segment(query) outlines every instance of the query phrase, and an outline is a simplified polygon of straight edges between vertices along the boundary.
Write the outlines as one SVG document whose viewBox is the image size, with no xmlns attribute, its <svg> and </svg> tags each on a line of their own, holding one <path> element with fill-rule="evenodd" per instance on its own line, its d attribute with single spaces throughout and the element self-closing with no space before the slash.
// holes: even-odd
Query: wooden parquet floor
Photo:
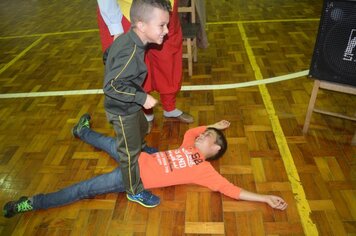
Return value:
<svg viewBox="0 0 356 236">
<path fill-rule="evenodd" d="M 356 235 L 356 147 L 350 145 L 355 129 L 355 122 L 314 113 L 308 135 L 302 135 L 302 129 L 313 83 L 311 79 L 305 76 L 266 85 L 222 90 L 182 91 L 177 100 L 177 107 L 192 114 L 196 119 L 194 124 L 188 125 L 163 119 L 161 106 L 155 109 L 156 118 L 152 132 L 147 138 L 149 144 L 163 150 L 179 146 L 184 133 L 189 127 L 212 123 L 222 119 L 231 120 L 231 127 L 225 131 L 229 144 L 227 154 L 219 161 L 213 163 L 214 167 L 233 183 L 251 191 L 282 196 L 290 205 L 286 211 L 273 210 L 263 203 L 236 201 L 204 188 L 193 185 L 171 187 L 153 190 L 162 200 L 161 205 L 153 209 L 147 209 L 127 201 L 124 194 L 106 194 L 57 208 L 26 213 L 9 219 L 0 216 L 0 235 L 203 235 Z M 72 137 L 71 128 L 85 111 L 91 113 L 93 129 L 113 136 L 113 131 L 105 117 L 102 94 L 86 94 L 51 96 L 19 97 L 15 93 L 26 93 L 101 89 L 103 77 L 100 45 L 96 21 L 96 1 L 36 1 L 2 0 L 0 6 L 0 95 L 15 94 L 15 98 L 0 98 L 0 205 L 21 196 L 53 191 L 111 170 L 118 166 L 106 154 Z M 209 47 L 198 51 L 198 62 L 194 64 L 194 75 L 190 78 L 185 64 L 183 86 L 240 83 L 284 75 L 309 69 L 320 16 L 322 1 L 230 0 L 207 0 L 206 6 Z M 354 96 L 328 91 L 319 91 L 317 106 L 354 116 L 356 110 L 356 100 Z"/>
</svg>

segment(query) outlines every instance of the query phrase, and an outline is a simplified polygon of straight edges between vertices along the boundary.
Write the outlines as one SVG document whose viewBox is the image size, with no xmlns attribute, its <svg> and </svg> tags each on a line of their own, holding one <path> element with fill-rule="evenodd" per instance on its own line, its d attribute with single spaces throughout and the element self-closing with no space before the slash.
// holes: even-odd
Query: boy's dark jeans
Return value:
<svg viewBox="0 0 356 236">
<path fill-rule="evenodd" d="M 123 182 L 121 168 L 117 168 L 109 173 L 97 176 L 91 179 L 84 181 L 78 183 L 53 193 L 45 194 L 38 194 L 33 197 L 33 205 L 34 209 L 45 209 L 64 205 L 83 199 L 93 197 L 97 195 L 115 192 L 124 192 L 125 188 Z M 116 152 L 117 143 L 115 139 L 98 133 L 88 128 L 84 127 L 78 135 L 80 139 L 89 144 L 108 153 L 110 156 L 118 162 L 121 161 Z"/>
</svg>

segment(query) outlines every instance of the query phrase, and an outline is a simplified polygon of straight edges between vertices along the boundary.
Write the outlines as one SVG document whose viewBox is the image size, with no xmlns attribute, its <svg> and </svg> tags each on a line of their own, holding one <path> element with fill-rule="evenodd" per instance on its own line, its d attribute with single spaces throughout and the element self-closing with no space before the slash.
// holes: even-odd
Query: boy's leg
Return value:
<svg viewBox="0 0 356 236">
<path fill-rule="evenodd" d="M 78 183 L 63 189 L 57 192 L 46 194 L 39 194 L 34 196 L 33 199 L 34 209 L 45 209 L 58 206 L 64 205 L 83 199 L 94 197 L 101 194 L 117 192 L 124 192 L 125 190 L 121 173 L 121 169 L 119 167 L 109 173 L 97 176 L 91 179 L 84 181 Z"/>
<path fill-rule="evenodd" d="M 142 136 L 141 131 L 146 128 L 147 131 L 147 121 L 142 122 L 140 118 L 141 111 L 125 116 L 121 116 L 108 113 L 107 114 L 108 119 L 113 126 L 115 130 L 117 137 L 118 143 L 117 148 L 118 156 L 120 156 L 120 165 L 122 172 L 126 190 L 127 194 L 136 194 L 141 192 L 144 190 L 142 182 L 140 178 L 139 168 L 138 163 L 138 158 L 142 148 L 143 144 L 144 136 Z"/>
<path fill-rule="evenodd" d="M 148 126 L 147 121 L 142 110 L 131 115 L 123 116 L 119 116 L 107 113 L 108 119 L 113 125 L 118 138 L 118 154 L 120 157 L 120 164 L 126 189 L 127 197 L 130 200 L 138 203 L 146 207 L 155 207 L 160 203 L 160 199 L 148 191 L 144 190 L 144 188 L 140 176 L 138 161 L 139 155 L 143 146 L 145 146 L 144 137 L 147 131 Z"/>
<path fill-rule="evenodd" d="M 72 132 L 73 136 L 74 136 L 80 139 L 88 144 L 106 152 L 107 153 L 118 162 L 120 161 L 119 158 L 117 151 L 117 143 L 115 139 L 111 137 L 107 136 L 104 135 L 94 131 L 90 128 L 90 122 L 91 116 L 87 113 L 83 115 L 82 115 L 77 124 L 73 127 Z"/>
<path fill-rule="evenodd" d="M 82 115 L 77 124 L 73 127 L 72 132 L 73 136 L 77 137 L 88 144 L 106 152 L 107 153 L 118 162 L 120 161 L 117 150 L 117 143 L 116 139 L 102 134 L 95 131 L 90 128 L 90 122 L 91 116 L 87 113 Z M 152 147 L 144 146 L 141 150 L 148 153 L 154 153 L 158 151 L 158 149 Z M 140 131 L 144 133 L 144 130 Z"/>
<path fill-rule="evenodd" d="M 9 202 L 4 206 L 3 211 L 4 216 L 8 218 L 13 216 L 18 213 L 21 213 L 32 210 L 45 209 L 56 207 L 72 203 L 79 200 L 96 196 L 96 195 L 115 192 L 124 192 L 125 190 L 123 183 L 120 167 L 113 171 L 109 173 L 101 175 L 85 181 L 83 181 L 53 193 L 45 194 L 39 194 L 29 198 L 25 197 L 21 197 L 18 201 Z"/>
<path fill-rule="evenodd" d="M 88 144 L 92 145 L 93 146 L 98 149 L 105 151 L 107 153 L 119 163 L 120 159 L 117 152 L 117 143 L 116 139 L 112 138 L 113 137 L 106 136 L 93 130 L 89 128 L 85 128 L 78 137 L 79 138 Z"/>
<path fill-rule="evenodd" d="M 97 195 L 116 192 L 124 192 L 125 190 L 122 178 L 121 170 L 119 167 L 111 172 L 106 174 L 100 175 L 88 180 L 80 182 L 56 192 L 47 194 L 39 194 L 34 196 L 33 199 L 34 209 L 45 209 L 59 206 L 64 205 L 83 199 L 94 197 Z"/>
</svg>

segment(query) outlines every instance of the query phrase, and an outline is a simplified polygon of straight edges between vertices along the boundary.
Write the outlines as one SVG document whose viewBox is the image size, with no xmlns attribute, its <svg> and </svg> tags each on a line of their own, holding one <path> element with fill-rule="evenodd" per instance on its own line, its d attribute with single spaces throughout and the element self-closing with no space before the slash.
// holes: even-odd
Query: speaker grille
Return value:
<svg viewBox="0 0 356 236">
<path fill-rule="evenodd" d="M 356 86 L 356 1 L 325 1 L 320 22 L 319 30 L 315 46 L 309 75 L 317 79 L 352 85 Z"/>
</svg>

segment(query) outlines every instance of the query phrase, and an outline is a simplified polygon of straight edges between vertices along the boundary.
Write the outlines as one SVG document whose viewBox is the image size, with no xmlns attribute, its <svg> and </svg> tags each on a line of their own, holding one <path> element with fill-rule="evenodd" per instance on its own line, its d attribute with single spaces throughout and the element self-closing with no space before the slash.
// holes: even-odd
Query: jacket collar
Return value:
<svg viewBox="0 0 356 236">
<path fill-rule="evenodd" d="M 146 47 L 146 46 L 138 36 L 131 28 L 129 32 L 128 31 L 129 36 L 135 43 L 139 48 L 145 49 Z"/>
</svg>

